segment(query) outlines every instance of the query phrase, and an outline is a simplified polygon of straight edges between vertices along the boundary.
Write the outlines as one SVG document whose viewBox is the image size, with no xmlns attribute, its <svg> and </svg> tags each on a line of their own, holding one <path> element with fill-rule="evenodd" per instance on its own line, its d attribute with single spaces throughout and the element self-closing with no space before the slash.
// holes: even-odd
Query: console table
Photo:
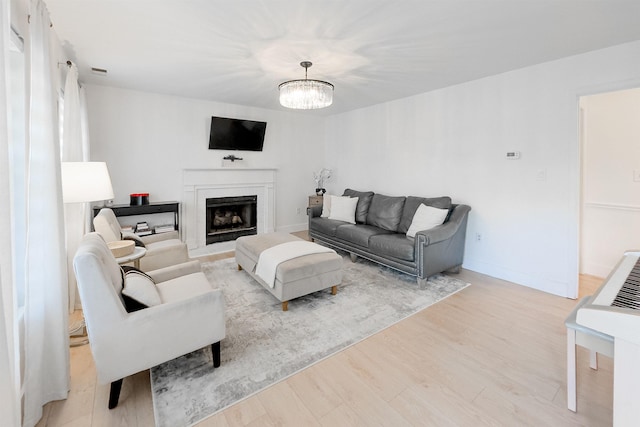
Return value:
<svg viewBox="0 0 640 427">
<path fill-rule="evenodd" d="M 179 230 L 179 220 L 180 202 L 171 201 L 169 202 L 154 202 L 144 205 L 137 205 L 119 204 L 105 207 L 110 208 L 114 213 L 116 217 L 139 215 L 144 215 L 162 213 L 174 213 L 174 230 Z M 93 207 L 93 218 L 97 215 L 102 208 L 103 207 Z"/>
</svg>

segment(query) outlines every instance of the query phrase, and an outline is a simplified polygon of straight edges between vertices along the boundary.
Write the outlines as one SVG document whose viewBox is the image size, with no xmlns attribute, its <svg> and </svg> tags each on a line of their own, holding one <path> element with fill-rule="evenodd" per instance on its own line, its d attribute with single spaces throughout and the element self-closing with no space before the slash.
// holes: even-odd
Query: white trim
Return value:
<svg viewBox="0 0 640 427">
<path fill-rule="evenodd" d="M 196 256 L 208 253 L 215 253 L 224 252 L 235 249 L 235 242 L 224 242 L 206 245 L 206 198 L 257 195 L 257 225 L 259 234 L 275 231 L 275 193 L 276 169 L 222 168 L 220 169 L 183 169 L 182 226 L 182 234 L 191 253 Z"/>
<path fill-rule="evenodd" d="M 618 204 L 602 202 L 585 202 L 583 207 L 589 208 L 593 208 L 615 210 L 620 210 L 627 211 L 636 212 L 640 211 L 640 205 L 632 205 Z"/>
</svg>

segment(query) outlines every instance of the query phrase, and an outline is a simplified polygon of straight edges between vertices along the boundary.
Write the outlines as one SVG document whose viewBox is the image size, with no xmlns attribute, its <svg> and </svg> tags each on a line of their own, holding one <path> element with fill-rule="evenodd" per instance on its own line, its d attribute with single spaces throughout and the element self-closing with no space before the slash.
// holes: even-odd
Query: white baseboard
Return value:
<svg viewBox="0 0 640 427">
<path fill-rule="evenodd" d="M 308 230 L 308 223 L 304 223 L 291 225 L 283 226 L 277 226 L 275 230 L 279 232 L 290 233 Z"/>
<path fill-rule="evenodd" d="M 564 281 L 556 280 L 539 276 L 535 276 L 529 273 L 511 270 L 507 268 L 478 260 L 464 258 L 463 268 L 504 280 L 517 284 L 539 290 L 552 294 L 568 298 L 574 298 L 575 296 L 570 295 L 573 285 Z M 577 282 L 578 277 L 574 278 Z"/>
</svg>

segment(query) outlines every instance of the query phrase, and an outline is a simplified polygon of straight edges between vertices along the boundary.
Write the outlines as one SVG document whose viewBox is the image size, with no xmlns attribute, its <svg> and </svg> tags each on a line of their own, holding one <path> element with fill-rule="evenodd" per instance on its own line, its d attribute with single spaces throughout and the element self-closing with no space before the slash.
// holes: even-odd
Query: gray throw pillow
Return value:
<svg viewBox="0 0 640 427">
<path fill-rule="evenodd" d="M 346 189 L 343 194 L 343 196 L 354 197 L 358 197 L 359 199 L 356 208 L 356 212 L 355 217 L 356 223 L 365 223 L 367 219 L 368 212 L 374 193 L 370 191 L 366 192 L 363 192 L 350 189 Z"/>
<path fill-rule="evenodd" d="M 395 197 L 375 194 L 372 199 L 367 216 L 367 224 L 386 230 L 396 232 L 401 219 L 405 200 L 405 196 Z"/>
<path fill-rule="evenodd" d="M 408 196 L 405 203 L 400 223 L 396 232 L 406 234 L 410 227 L 416 211 L 421 204 L 441 209 L 451 209 L 451 197 L 446 196 L 431 198 L 427 198 Z"/>
</svg>

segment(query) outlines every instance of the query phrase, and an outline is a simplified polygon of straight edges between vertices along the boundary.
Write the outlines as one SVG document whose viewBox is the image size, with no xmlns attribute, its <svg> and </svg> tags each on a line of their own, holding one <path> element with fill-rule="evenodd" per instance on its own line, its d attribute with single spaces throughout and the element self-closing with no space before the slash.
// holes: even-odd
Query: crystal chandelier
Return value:
<svg viewBox="0 0 640 427">
<path fill-rule="evenodd" d="M 307 79 L 307 69 L 313 65 L 308 61 L 304 61 L 299 64 L 305 68 L 305 79 L 292 80 L 284 82 L 279 85 L 280 97 L 279 95 L 280 104 L 285 107 L 295 109 L 316 109 L 328 107 L 332 104 L 334 85 L 325 81 Z"/>
</svg>

